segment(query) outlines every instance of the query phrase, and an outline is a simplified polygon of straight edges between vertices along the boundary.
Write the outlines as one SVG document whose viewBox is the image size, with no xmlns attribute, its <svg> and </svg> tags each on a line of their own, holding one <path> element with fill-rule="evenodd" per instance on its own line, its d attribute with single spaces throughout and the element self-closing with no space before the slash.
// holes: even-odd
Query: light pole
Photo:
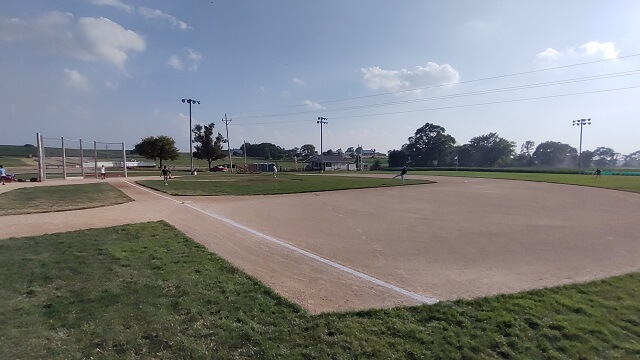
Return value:
<svg viewBox="0 0 640 360">
<path fill-rule="evenodd" d="M 572 125 L 575 126 L 580 126 L 580 135 L 579 156 L 579 175 L 581 172 L 581 162 L 582 146 L 582 142 L 583 126 L 586 125 L 591 125 L 591 118 L 587 119 L 573 120 Z"/>
<path fill-rule="evenodd" d="M 189 127 L 189 131 L 190 137 L 189 135 L 190 143 L 190 172 L 192 176 L 194 173 L 193 159 L 192 140 L 192 104 L 200 104 L 201 102 L 197 100 L 189 99 L 181 99 L 182 103 L 188 103 L 189 105 L 189 121 L 190 119 Z"/>
<path fill-rule="evenodd" d="M 321 134 L 321 164 L 320 171 L 321 173 L 324 172 L 324 168 L 325 168 L 324 164 L 323 151 L 323 133 L 322 128 L 323 130 L 323 124 L 328 124 L 327 119 L 328 118 L 322 117 L 318 117 L 317 123 L 320 124 Z"/>
</svg>

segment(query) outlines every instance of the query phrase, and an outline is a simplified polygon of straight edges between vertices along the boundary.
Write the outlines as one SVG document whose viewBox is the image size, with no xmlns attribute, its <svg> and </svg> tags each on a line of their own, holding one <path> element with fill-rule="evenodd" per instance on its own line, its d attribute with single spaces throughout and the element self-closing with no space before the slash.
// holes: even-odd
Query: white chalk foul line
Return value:
<svg viewBox="0 0 640 360">
<path fill-rule="evenodd" d="M 271 236 L 260 232 L 238 223 L 233 220 L 224 217 L 201 209 L 194 206 L 157 193 L 148 189 L 132 183 L 128 181 L 122 180 L 133 186 L 174 202 L 182 204 L 194 210 L 220 221 L 245 231 L 268 241 L 279 245 L 303 255 L 350 274 L 401 294 L 422 303 L 429 304 L 434 304 L 438 302 L 436 298 L 426 297 L 402 288 L 353 269 L 327 259 L 289 244 Z"/>
</svg>

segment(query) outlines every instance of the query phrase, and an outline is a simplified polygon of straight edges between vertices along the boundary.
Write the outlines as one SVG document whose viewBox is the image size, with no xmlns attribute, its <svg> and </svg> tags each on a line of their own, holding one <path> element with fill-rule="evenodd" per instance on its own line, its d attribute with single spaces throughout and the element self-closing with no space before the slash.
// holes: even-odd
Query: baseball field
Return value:
<svg viewBox="0 0 640 360">
<path fill-rule="evenodd" d="M 333 177 L 316 175 L 268 175 L 252 180 L 260 186 L 241 185 L 235 174 L 173 179 L 166 186 L 159 180 L 114 178 L 103 181 L 115 189 L 95 189 L 94 193 L 120 192 L 127 203 L 82 205 L 84 200 L 75 200 L 76 210 L 50 205 L 50 212 L 28 214 L 2 213 L 0 249 L 0 300 L 7 305 L 1 310 L 0 357 L 16 358 L 135 357 L 213 357 L 260 358 L 349 357 L 406 358 L 585 357 L 634 357 L 640 355 L 638 321 L 640 230 L 637 215 L 640 205 L 640 194 L 603 188 L 513 180 L 412 175 L 408 186 L 390 182 L 388 173 L 382 179 L 344 177 L 334 183 L 352 182 L 353 186 L 328 187 Z M 66 193 L 88 180 L 78 180 L 78 185 L 68 181 L 10 185 L 0 188 L 0 199 L 8 199 L 19 185 L 34 192 L 53 184 Z"/>
</svg>

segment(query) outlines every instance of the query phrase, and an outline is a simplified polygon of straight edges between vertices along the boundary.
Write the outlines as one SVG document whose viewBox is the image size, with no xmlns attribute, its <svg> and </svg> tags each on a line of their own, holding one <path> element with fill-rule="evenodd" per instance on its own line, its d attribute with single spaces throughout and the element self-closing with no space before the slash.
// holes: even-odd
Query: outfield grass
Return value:
<svg viewBox="0 0 640 360">
<path fill-rule="evenodd" d="M 632 274 L 595 282 L 467 301 L 444 302 L 434 305 L 311 316 L 162 221 L 109 228 L 4 240 L 0 243 L 0 359 L 135 358 L 246 358 L 250 359 L 353 358 L 567 358 L 637 358 L 640 354 L 640 274 Z"/>
<path fill-rule="evenodd" d="M 107 183 L 93 183 L 91 184 L 48 186 L 26 187 L 13 190 L 0 194 L 0 216 L 73 210 L 99 207 L 120 204 L 132 201 L 132 199 L 118 189 Z"/>
<path fill-rule="evenodd" d="M 514 173 L 492 172 L 445 171 L 411 171 L 410 174 L 433 176 L 449 176 L 464 177 L 487 178 L 521 180 L 565 184 L 595 187 L 635 192 L 640 193 L 640 177 L 630 176 L 619 176 L 609 175 L 598 178 L 592 175 L 564 174 L 530 173 Z"/>
<path fill-rule="evenodd" d="M 173 195 L 259 195 L 282 194 L 339 190 L 394 186 L 401 185 L 400 179 L 365 178 L 323 175 L 306 175 L 278 173 L 277 179 L 273 179 L 272 175 L 267 173 L 259 174 L 243 174 L 217 173 L 194 176 L 187 176 L 170 180 L 169 185 L 165 186 L 163 180 L 139 180 L 139 184 Z M 405 184 L 427 184 L 431 182 L 423 180 L 405 180 Z"/>
<path fill-rule="evenodd" d="M 7 172 L 7 173 L 11 173 L 11 167 L 22 167 L 31 165 L 22 159 L 17 157 L 4 157 L 0 156 L 0 165 L 2 165 L 6 168 Z"/>
</svg>

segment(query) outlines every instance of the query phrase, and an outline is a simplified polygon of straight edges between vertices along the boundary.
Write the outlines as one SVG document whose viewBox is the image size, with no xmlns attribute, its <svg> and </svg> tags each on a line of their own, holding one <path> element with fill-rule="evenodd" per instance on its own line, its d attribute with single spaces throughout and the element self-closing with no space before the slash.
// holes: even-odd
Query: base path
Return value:
<svg viewBox="0 0 640 360">
<path fill-rule="evenodd" d="M 1 237 L 17 236 L 163 219 L 283 295 L 314 313 L 328 311 L 386 307 L 498 294 L 591 280 L 640 270 L 640 223 L 636 220 L 640 209 L 640 194 L 575 186 L 507 180 L 410 176 L 435 180 L 437 184 L 286 195 L 227 197 L 176 197 L 158 193 L 135 185 L 132 180 L 109 180 L 136 201 L 132 203 L 96 209 L 56 213 L 0 217 L 0 226 L 5 230 Z"/>
</svg>

